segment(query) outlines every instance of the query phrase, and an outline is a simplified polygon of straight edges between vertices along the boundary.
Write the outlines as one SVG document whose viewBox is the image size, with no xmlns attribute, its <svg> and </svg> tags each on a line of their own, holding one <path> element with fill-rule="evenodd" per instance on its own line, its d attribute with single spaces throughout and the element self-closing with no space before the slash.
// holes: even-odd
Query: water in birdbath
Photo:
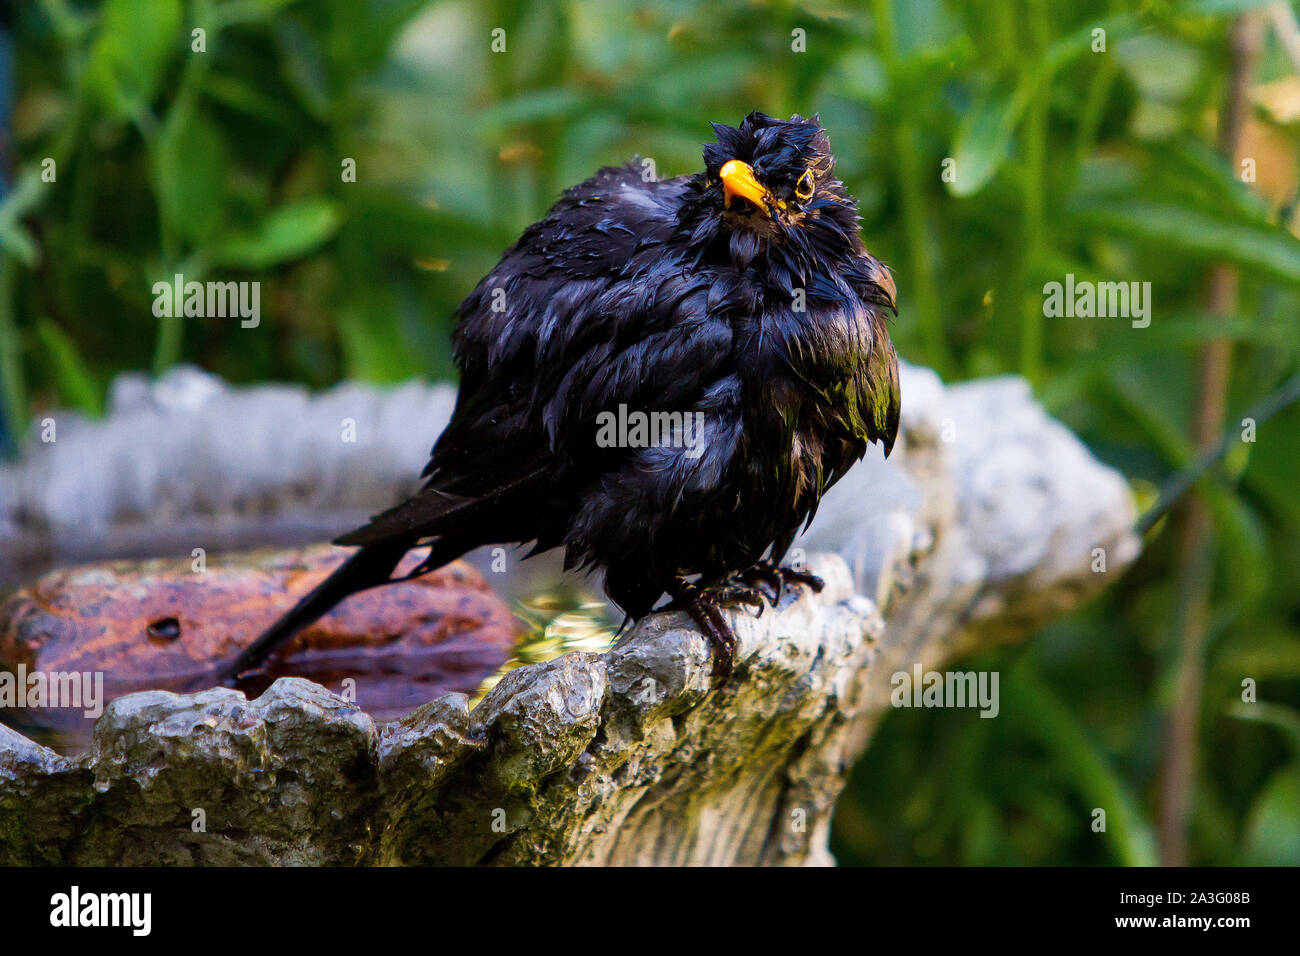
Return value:
<svg viewBox="0 0 1300 956">
<path fill-rule="evenodd" d="M 252 552 L 213 558 L 200 576 L 184 561 L 107 562 L 52 572 L 0 604 L 0 721 L 63 754 L 76 754 L 89 748 L 94 722 L 110 699 L 142 690 L 193 692 L 217 686 L 213 673 L 293 597 L 306 591 L 338 561 L 340 549 L 318 547 L 279 552 Z M 619 618 L 599 595 L 597 583 L 561 573 L 558 562 L 508 560 L 503 568 L 500 554 L 487 551 L 419 579 L 356 595 L 270 660 L 265 675 L 241 683 L 240 689 L 252 699 L 279 676 L 307 677 L 346 697 L 380 722 L 396 719 L 446 692 L 466 693 L 475 704 L 510 670 L 577 650 L 601 652 L 613 643 Z"/>
</svg>

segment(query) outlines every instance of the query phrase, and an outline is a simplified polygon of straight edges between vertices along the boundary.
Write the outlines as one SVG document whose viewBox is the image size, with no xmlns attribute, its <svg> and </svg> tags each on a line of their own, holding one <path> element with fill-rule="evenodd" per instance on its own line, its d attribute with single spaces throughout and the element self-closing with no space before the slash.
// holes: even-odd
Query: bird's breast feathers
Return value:
<svg viewBox="0 0 1300 956">
<path fill-rule="evenodd" d="M 454 346 L 462 371 L 462 405 L 508 406 L 522 429 L 545 431 L 554 450 L 585 440 L 596 416 L 615 409 L 692 411 L 714 384 L 731 375 L 759 387 L 778 378 L 800 383 L 805 400 L 838 406 L 815 418 L 863 440 L 880 439 L 890 446 L 897 419 L 897 362 L 886 330 L 885 311 L 894 308 L 894 285 L 887 269 L 863 249 L 854 218 L 845 226 L 844 202 L 807 210 L 809 219 L 754 232 L 735 222 L 730 193 L 714 195 L 704 174 L 658 181 L 636 162 L 604 169 L 564 194 L 545 218 L 530 226 L 461 305 Z M 458 424 L 473 427 L 471 416 Z"/>
</svg>

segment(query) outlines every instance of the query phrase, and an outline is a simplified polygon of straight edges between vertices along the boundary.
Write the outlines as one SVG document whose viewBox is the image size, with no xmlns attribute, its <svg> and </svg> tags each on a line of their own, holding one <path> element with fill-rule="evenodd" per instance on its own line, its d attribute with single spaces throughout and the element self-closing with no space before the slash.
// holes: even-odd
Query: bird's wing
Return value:
<svg viewBox="0 0 1300 956">
<path fill-rule="evenodd" d="M 589 440 L 586 430 L 598 412 L 626 405 L 630 409 L 682 409 L 690 405 L 713 369 L 730 351 L 730 331 L 725 320 L 727 295 L 687 260 L 674 238 L 680 206 L 693 185 L 691 180 L 645 181 L 637 163 L 606 169 L 567 193 L 546 218 L 532 226 L 463 303 L 455 341 L 462 379 L 458 413 L 435 449 L 428 473 L 478 472 L 504 441 L 523 442 L 531 449 L 564 460 L 573 443 Z"/>
<path fill-rule="evenodd" d="M 898 359 L 887 329 L 887 312 L 894 309 L 894 283 L 887 269 L 875 259 L 864 255 L 839 275 L 818 274 L 809 278 L 807 291 L 808 303 L 819 303 L 821 315 L 817 324 L 803 324 L 796 313 L 773 325 L 779 349 L 791 371 L 818 400 L 815 404 L 825 415 L 821 424 L 829 437 L 865 443 L 880 441 L 888 454 L 898 433 L 900 405 Z"/>
<path fill-rule="evenodd" d="M 425 490 L 339 541 L 368 544 L 397 535 L 442 534 L 483 518 L 506 497 L 528 491 L 534 498 L 559 475 L 576 485 L 598 473 L 621 449 L 595 449 L 594 421 L 601 410 L 688 410 L 730 354 L 731 334 L 726 311 L 734 299 L 688 264 L 669 244 L 690 180 L 645 181 L 636 163 L 600 171 L 594 178 L 568 191 L 544 219 L 530 226 L 461 305 L 454 346 L 462 377 L 457 407 L 427 466 Z"/>
</svg>

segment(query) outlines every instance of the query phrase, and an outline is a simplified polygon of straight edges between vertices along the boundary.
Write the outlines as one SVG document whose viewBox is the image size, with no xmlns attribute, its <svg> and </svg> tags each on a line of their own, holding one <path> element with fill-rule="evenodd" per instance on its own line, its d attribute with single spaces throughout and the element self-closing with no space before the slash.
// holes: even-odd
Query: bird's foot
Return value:
<svg viewBox="0 0 1300 956">
<path fill-rule="evenodd" d="M 710 591 L 721 607 L 746 606 L 756 609 L 756 616 L 761 616 L 770 601 L 768 593 L 755 585 L 733 577 Z"/>
<path fill-rule="evenodd" d="M 715 687 L 721 687 L 729 678 L 733 668 L 737 640 L 734 632 L 720 609 L 718 591 L 704 591 L 693 585 L 683 585 L 675 595 L 670 608 L 684 610 L 708 638 L 714 649 L 714 662 L 711 674 Z"/>
<path fill-rule="evenodd" d="M 757 566 L 736 574 L 728 581 L 731 586 L 743 587 L 748 588 L 768 604 L 774 606 L 779 602 L 781 582 L 779 576 L 773 571 L 764 570 Z"/>
<path fill-rule="evenodd" d="M 825 581 L 819 576 L 806 571 L 791 568 L 779 567 L 778 572 L 786 584 L 794 584 L 807 586 L 815 593 L 820 593 L 825 587 Z"/>
<path fill-rule="evenodd" d="M 795 585 L 806 585 L 815 593 L 821 592 L 825 585 L 823 579 L 806 571 L 778 565 L 774 562 L 765 560 L 759 562 L 741 574 L 741 579 L 753 584 L 766 584 L 773 590 L 763 592 L 774 605 L 779 602 L 783 588 Z"/>
</svg>

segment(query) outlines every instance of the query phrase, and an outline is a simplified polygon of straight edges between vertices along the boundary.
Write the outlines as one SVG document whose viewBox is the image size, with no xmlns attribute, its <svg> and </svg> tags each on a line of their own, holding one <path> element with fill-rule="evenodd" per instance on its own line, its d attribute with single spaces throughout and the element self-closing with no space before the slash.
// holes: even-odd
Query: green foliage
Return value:
<svg viewBox="0 0 1300 956">
<path fill-rule="evenodd" d="M 321 386 L 348 375 L 381 382 L 453 374 L 447 344 L 454 306 L 561 188 L 635 154 L 653 158 L 661 177 L 696 171 L 709 120 L 737 121 L 748 111 L 819 113 L 837 151 L 840 174 L 860 200 L 866 244 L 894 268 L 902 303 L 894 332 L 902 355 L 954 378 L 1019 371 L 1096 452 L 1143 485 L 1160 484 L 1188 463 L 1199 345 L 1218 335 L 1235 343 L 1229 422 L 1295 372 L 1300 351 L 1300 245 L 1293 236 L 1300 129 L 1281 111 L 1253 110 L 1249 123 L 1261 180 L 1256 189 L 1213 150 L 1213 117 L 1225 92 L 1229 19 L 1252 4 L 1230 0 L 1158 0 L 1129 7 L 1113 0 L 795 2 L 575 0 L 424 3 L 407 0 L 108 0 L 101 4 L 35 0 L 17 9 L 16 177 L 0 204 L 0 392 L 12 433 L 38 408 L 59 403 L 98 413 L 113 373 L 192 360 L 235 380 L 290 379 Z M 961 712 L 903 711 L 890 715 L 840 806 L 834 848 L 845 862 L 1106 863 L 1150 861 L 1176 638 L 1175 547 L 1159 525 L 1142 560 L 1101 600 L 1038 636 L 1025 652 L 997 652 L 971 664 L 1004 672 L 1006 701 L 996 721 Z M 1296 862 L 1298 757 L 1290 734 L 1300 710 L 1300 501 L 1295 475 L 1300 408 L 1273 419 L 1205 483 L 1215 522 L 1215 569 L 1193 837 L 1195 863 Z M 264 321 L 254 330 L 223 318 L 158 320 L 151 309 L 154 282 L 260 280 Z M 1042 286 L 1069 273 L 1083 280 L 1151 282 L 1154 307 L 1149 329 L 1118 319 L 1045 317 Z M 1219 261 L 1241 268 L 1236 315 L 1208 314 L 1206 276 Z M 1280 81 L 1293 69 L 1271 38 L 1255 81 Z M 1243 678 L 1257 680 L 1260 705 L 1239 704 Z M 1106 834 L 1089 829 L 1096 806 L 1109 808 Z M 492 52 L 492 30 L 500 28 L 507 50 Z M 55 161 L 56 181 L 42 179 L 43 159 Z"/>
</svg>

